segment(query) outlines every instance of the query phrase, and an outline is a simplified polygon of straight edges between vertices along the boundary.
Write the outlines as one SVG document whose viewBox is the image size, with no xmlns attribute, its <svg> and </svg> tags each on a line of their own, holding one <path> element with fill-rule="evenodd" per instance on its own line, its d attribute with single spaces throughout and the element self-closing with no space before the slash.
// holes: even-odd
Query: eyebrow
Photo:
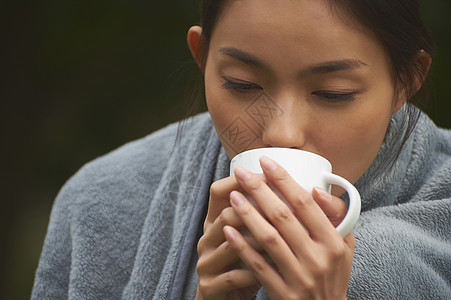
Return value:
<svg viewBox="0 0 451 300">
<path fill-rule="evenodd" d="M 367 66 L 367 64 L 359 60 L 355 59 L 344 59 L 340 60 L 327 62 L 312 66 L 300 72 L 301 76 L 309 75 L 314 74 L 319 74 L 332 72 L 357 69 Z M 219 53 L 223 54 L 238 60 L 246 64 L 255 66 L 264 69 L 269 70 L 270 68 L 259 59 L 249 54 L 235 48 L 225 47 L 219 49 Z"/>
<path fill-rule="evenodd" d="M 303 71 L 301 71 L 302 76 L 303 75 L 312 74 L 318 74 L 338 71 L 358 69 L 369 65 L 359 60 L 355 59 L 344 59 L 342 60 L 332 61 L 324 63 L 310 67 Z"/>
<path fill-rule="evenodd" d="M 265 64 L 255 57 L 235 48 L 231 48 L 225 47 L 227 48 L 223 48 L 219 49 L 219 53 L 223 54 L 238 60 L 246 64 L 251 65 L 258 67 L 262 69 L 269 69 L 269 67 L 265 65 Z"/>
</svg>

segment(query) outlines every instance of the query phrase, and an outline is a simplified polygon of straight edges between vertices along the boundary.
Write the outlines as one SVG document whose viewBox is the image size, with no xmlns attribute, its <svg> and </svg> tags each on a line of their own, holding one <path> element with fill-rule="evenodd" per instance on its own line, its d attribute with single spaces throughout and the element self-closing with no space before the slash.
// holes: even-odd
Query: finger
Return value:
<svg viewBox="0 0 451 300">
<path fill-rule="evenodd" d="M 218 276 L 213 280 L 218 282 L 221 286 L 223 292 L 250 287 L 251 286 L 259 284 L 258 280 L 252 271 L 245 269 L 236 269 L 231 271 L 229 271 Z"/>
<path fill-rule="evenodd" d="M 302 250 L 312 242 L 307 232 L 303 226 L 285 203 L 273 192 L 269 186 L 260 180 L 251 173 L 245 169 L 236 167 L 235 171 L 235 175 L 238 181 L 246 192 L 258 203 L 259 208 L 265 215 L 280 234 L 297 257 L 301 256 Z M 298 184 L 293 181 L 291 188 L 295 189 L 300 188 Z M 243 222 L 248 225 L 243 218 Z M 248 227 L 251 231 L 253 230 L 249 227 Z M 255 224 L 253 221 L 251 224 Z"/>
<path fill-rule="evenodd" d="M 221 213 L 225 208 L 230 206 L 229 199 L 229 195 L 232 190 L 240 190 L 241 188 L 239 184 L 236 180 L 234 176 L 232 176 L 213 182 L 210 188 L 210 199 L 208 207 L 208 210 L 204 225 L 204 232 L 207 232 L 207 227 L 211 225 Z"/>
<path fill-rule="evenodd" d="M 347 212 L 347 207 L 344 201 L 339 198 L 332 195 L 323 189 L 318 187 L 314 187 L 312 193 L 314 199 L 323 211 L 334 226 L 335 227 L 339 225 L 344 218 Z"/>
<path fill-rule="evenodd" d="M 229 242 L 225 241 L 219 246 L 215 250 L 200 256 L 197 263 L 197 271 L 199 275 L 206 274 L 216 274 L 231 270 L 234 266 L 238 265 L 239 259 L 237 255 L 230 247 Z"/>
<path fill-rule="evenodd" d="M 200 239 L 198 243 L 198 251 L 199 255 L 202 255 L 204 251 L 212 248 L 216 248 L 224 242 L 225 238 L 223 234 L 223 227 L 227 225 L 232 226 L 240 230 L 251 245 L 255 249 L 258 251 L 264 250 L 258 243 L 255 239 L 250 233 L 248 229 L 246 229 L 242 220 L 236 213 L 232 207 L 229 207 L 224 209 L 220 215 L 204 234 Z"/>
<path fill-rule="evenodd" d="M 208 210 L 204 225 L 204 232 L 206 232 L 207 228 L 211 225 L 226 207 L 230 207 L 229 194 L 233 190 L 243 191 L 240 184 L 236 180 L 235 176 L 230 176 L 214 182 L 212 184 L 210 187 L 210 199 L 208 207 Z M 258 177 L 265 181 L 265 177 L 263 174 L 259 174 Z"/>
<path fill-rule="evenodd" d="M 198 289 L 201 291 L 203 296 L 207 299 L 220 299 L 222 294 L 223 295 L 234 290 L 246 288 L 259 284 L 258 280 L 251 270 L 243 269 L 236 269 L 224 273 L 217 276 L 211 277 L 201 278 L 199 281 L 199 285 Z"/>
<path fill-rule="evenodd" d="M 292 178 L 285 169 L 272 160 L 266 157 L 260 157 L 260 164 L 269 182 L 274 185 L 277 189 L 292 207 L 294 212 L 300 219 L 302 223 L 308 231 L 313 240 L 329 240 L 337 235 L 336 231 L 328 220 L 327 217 L 319 206 L 310 194 L 298 184 Z"/>
<path fill-rule="evenodd" d="M 356 246 L 356 243 L 355 238 L 352 232 L 348 234 L 344 239 L 345 243 L 347 244 L 350 249 L 352 249 L 352 252 L 353 254 Z"/>
<path fill-rule="evenodd" d="M 295 273 L 299 263 L 292 251 L 276 229 L 263 218 L 261 214 L 257 211 L 241 193 L 235 191 L 230 194 L 232 206 L 245 225 L 250 231 L 258 242 L 264 249 L 278 267 L 281 272 L 285 276 L 290 276 Z M 255 253 L 256 251 L 252 249 L 252 251 L 246 253 Z M 245 248 L 251 248 L 247 243 Z M 226 226 L 223 228 L 231 228 L 230 226 Z M 242 237 L 240 233 L 240 239 Z"/>
<path fill-rule="evenodd" d="M 251 247 L 250 247 L 237 230 L 229 226 L 224 227 L 224 232 L 225 236 L 231 247 L 236 251 L 238 255 L 241 259 L 253 273 L 260 283 L 266 286 L 276 285 L 283 288 L 286 284 L 280 276 L 278 272 L 257 252 Z"/>
<path fill-rule="evenodd" d="M 208 249 L 215 248 L 225 241 L 225 238 L 223 234 L 223 226 L 228 225 L 238 228 L 242 228 L 244 225 L 241 219 L 231 207 L 226 207 L 228 208 L 223 209 L 219 216 L 214 220 L 213 224 L 206 228 L 204 235 L 200 239 L 198 245 L 198 251 L 199 255 L 202 255 L 204 249 Z M 230 206 L 230 199 L 229 204 Z"/>
<path fill-rule="evenodd" d="M 239 259 L 236 253 L 232 251 L 228 242 L 225 239 L 224 242 L 220 245 L 213 251 L 204 255 L 199 255 L 198 263 L 197 264 L 198 272 L 203 273 L 215 273 L 224 272 L 230 270 L 239 265 Z M 258 252 L 263 252 L 263 249 L 253 237 L 249 236 L 242 236 L 250 246 Z"/>
</svg>

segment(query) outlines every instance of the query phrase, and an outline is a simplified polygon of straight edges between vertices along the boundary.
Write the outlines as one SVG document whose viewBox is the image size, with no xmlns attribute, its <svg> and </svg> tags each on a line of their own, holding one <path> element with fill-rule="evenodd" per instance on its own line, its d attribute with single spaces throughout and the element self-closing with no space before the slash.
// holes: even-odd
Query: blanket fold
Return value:
<svg viewBox="0 0 451 300">
<path fill-rule="evenodd" d="M 228 176 L 229 160 L 220 143 L 208 113 L 204 113 L 189 119 L 182 131 L 181 139 L 176 139 L 179 125 L 173 124 L 142 139 L 128 144 L 86 165 L 63 186 L 55 201 L 33 288 L 31 299 L 194 299 L 197 282 L 195 263 L 197 259 L 196 246 L 208 202 L 208 191 L 212 181 Z M 348 299 L 448 299 L 451 294 L 451 253 L 450 234 L 451 182 L 451 134 L 449 130 L 438 129 L 424 114 L 393 165 L 382 169 L 385 154 L 399 142 L 397 133 L 403 129 L 400 120 L 405 112 L 401 110 L 393 119 L 381 150 L 373 164 L 356 184 L 362 198 L 362 214 L 354 230 L 357 243 L 348 294 Z M 262 288 L 257 295 L 256 299 L 269 299 Z"/>
</svg>

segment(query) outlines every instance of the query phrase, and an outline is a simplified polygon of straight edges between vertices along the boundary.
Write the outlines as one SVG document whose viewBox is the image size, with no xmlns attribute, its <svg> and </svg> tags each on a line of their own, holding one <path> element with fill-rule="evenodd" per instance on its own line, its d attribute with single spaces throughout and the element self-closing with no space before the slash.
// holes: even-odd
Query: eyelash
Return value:
<svg viewBox="0 0 451 300">
<path fill-rule="evenodd" d="M 262 88 L 256 84 L 252 83 L 248 83 L 242 82 L 233 81 L 224 78 L 225 82 L 220 86 L 224 89 L 228 90 L 232 90 L 241 93 L 249 93 L 253 91 L 254 90 L 262 90 Z"/>
<path fill-rule="evenodd" d="M 323 101 L 335 103 L 340 102 L 350 102 L 355 100 L 355 95 L 356 97 L 357 92 L 343 92 L 323 91 L 317 91 L 312 93 L 312 95 L 322 98 Z"/>
<path fill-rule="evenodd" d="M 357 92 L 345 92 L 323 91 L 316 91 L 311 94 L 321 98 L 321 100 L 332 103 L 346 102 L 350 102 L 355 100 L 355 95 L 356 97 Z M 222 89 L 231 90 L 241 93 L 250 93 L 254 90 L 262 90 L 262 88 L 256 84 L 252 83 L 239 82 L 231 80 L 224 78 L 225 82 L 221 85 Z"/>
</svg>

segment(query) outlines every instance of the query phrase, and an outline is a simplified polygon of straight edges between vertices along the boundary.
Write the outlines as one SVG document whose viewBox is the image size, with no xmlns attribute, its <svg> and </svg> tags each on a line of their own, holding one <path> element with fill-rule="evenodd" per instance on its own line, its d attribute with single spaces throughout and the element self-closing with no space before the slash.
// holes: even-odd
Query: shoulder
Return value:
<svg viewBox="0 0 451 300">
<path fill-rule="evenodd" d="M 451 275 L 449 267 L 450 261 L 450 247 L 449 238 L 450 226 L 449 222 L 451 205 L 451 199 L 447 199 L 403 204 L 393 207 L 382 207 L 363 214 L 354 230 L 356 241 L 356 247 L 348 297 L 352 299 L 359 299 L 363 293 L 372 299 L 445 299 L 450 292 L 449 279 Z"/>
<path fill-rule="evenodd" d="M 415 186 L 411 191 L 419 191 L 416 196 L 417 200 L 433 199 L 435 200 L 451 198 L 451 130 L 437 127 L 425 114 L 422 114 L 419 120 L 416 128 L 413 134 L 413 146 L 411 152 L 411 157 L 409 163 L 408 172 L 406 175 Z M 412 170 L 418 170 L 414 173 Z"/>
<path fill-rule="evenodd" d="M 451 154 L 451 129 L 441 128 L 436 125 L 425 113 L 421 113 L 413 134 L 414 134 L 415 144 L 417 151 L 427 150 L 441 153 L 449 157 Z"/>
</svg>

